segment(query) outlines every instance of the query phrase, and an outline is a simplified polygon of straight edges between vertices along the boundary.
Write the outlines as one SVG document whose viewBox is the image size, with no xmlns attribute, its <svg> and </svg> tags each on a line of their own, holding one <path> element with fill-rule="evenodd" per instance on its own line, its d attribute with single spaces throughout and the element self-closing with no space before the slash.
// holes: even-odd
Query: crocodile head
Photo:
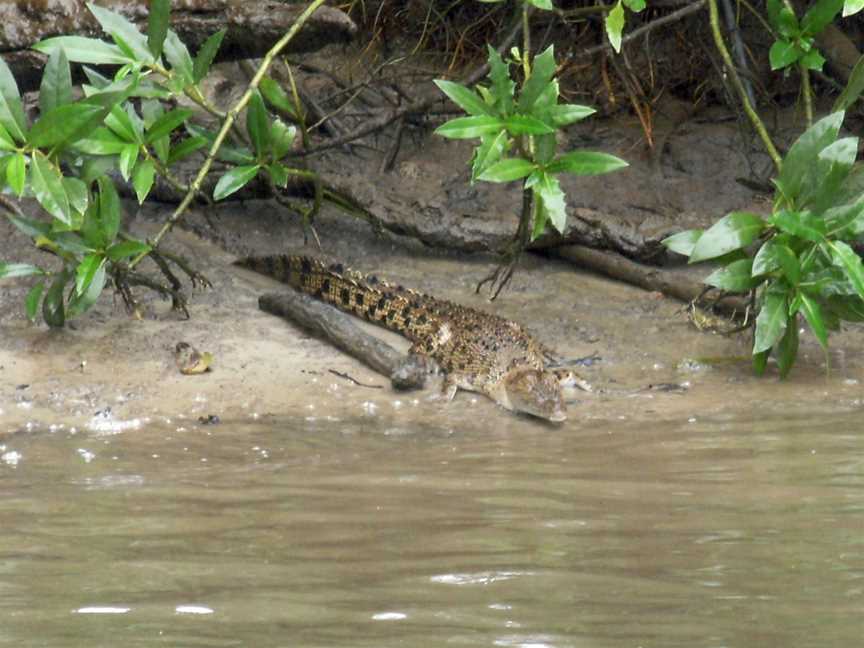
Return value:
<svg viewBox="0 0 864 648">
<path fill-rule="evenodd" d="M 525 413 L 554 422 L 561 422 L 567 419 L 566 408 L 563 400 L 559 378 L 551 372 L 532 369 L 523 368 L 511 370 L 506 376 L 504 380 L 505 391 L 510 405 L 513 410 Z"/>
</svg>

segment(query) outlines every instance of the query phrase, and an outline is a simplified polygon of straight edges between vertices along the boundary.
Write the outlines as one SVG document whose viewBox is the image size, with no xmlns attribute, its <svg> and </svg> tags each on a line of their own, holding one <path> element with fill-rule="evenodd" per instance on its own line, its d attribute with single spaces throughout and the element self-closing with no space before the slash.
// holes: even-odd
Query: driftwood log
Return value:
<svg viewBox="0 0 864 648">
<path fill-rule="evenodd" d="M 228 29 L 216 60 L 231 60 L 260 57 L 288 30 L 309 3 L 303 2 L 278 2 L 274 0 L 187 0 L 172 2 L 171 25 L 193 54 L 210 35 L 223 28 Z M 11 69 L 22 90 L 38 88 L 45 60 L 44 55 L 28 50 L 32 45 L 45 38 L 61 35 L 78 35 L 104 38 L 100 26 L 80 0 L 20 0 L 0 3 L 0 20 L 5 27 L 0 33 L 0 53 Z M 335 8 L 322 6 L 313 14 L 287 48 L 288 52 L 315 51 L 329 44 L 349 41 L 357 32 L 356 26 L 347 15 Z M 118 12 L 133 20 L 146 32 L 147 2 L 143 0 L 100 0 L 97 4 Z"/>
<path fill-rule="evenodd" d="M 330 306 L 298 292 L 287 291 L 280 293 L 266 293 L 259 298 L 259 306 L 263 311 L 285 318 L 310 331 L 364 363 L 378 373 L 389 378 L 394 388 L 402 390 L 422 388 L 426 377 L 426 368 L 415 356 L 402 354 L 380 339 L 367 333 L 355 325 L 351 317 Z"/>
<path fill-rule="evenodd" d="M 698 278 L 678 268 L 668 268 L 649 266 L 636 262 L 613 251 L 593 249 L 582 245 L 567 245 L 553 249 L 552 253 L 580 267 L 617 280 L 687 302 L 694 302 L 704 295 L 706 287 L 702 280 L 709 272 L 702 268 Z M 727 312 L 744 313 L 747 303 L 739 297 L 726 296 L 715 304 L 715 308 Z"/>
</svg>

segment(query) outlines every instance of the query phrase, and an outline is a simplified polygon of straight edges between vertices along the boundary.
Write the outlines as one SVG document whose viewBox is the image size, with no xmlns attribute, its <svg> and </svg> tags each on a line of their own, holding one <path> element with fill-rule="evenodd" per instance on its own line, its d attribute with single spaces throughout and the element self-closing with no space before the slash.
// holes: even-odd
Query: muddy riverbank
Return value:
<svg viewBox="0 0 864 648">
<path fill-rule="evenodd" d="M 480 416 L 494 426 L 535 426 L 543 424 L 505 412 L 483 397 L 463 392 L 450 404 L 435 400 L 436 386 L 414 393 L 392 393 L 388 380 L 287 322 L 258 310 L 258 294 L 283 288 L 271 280 L 230 266 L 235 256 L 187 232 L 177 232 L 169 247 L 193 259 L 214 284 L 213 289 L 192 293 L 188 322 L 170 311 L 170 303 L 148 298 L 142 321 L 128 318 L 119 299 L 107 291 L 93 310 L 57 332 L 25 321 L 21 304 L 28 282 L 3 282 L 0 354 L 0 426 L 6 434 L 25 427 L 74 426 L 106 431 L 146 426 L 147 422 L 181 418 L 192 425 L 211 415 L 223 420 L 247 420 L 268 416 L 318 418 L 377 416 L 404 424 L 430 422 L 452 427 L 468 417 Z M 352 267 L 521 322 L 569 359 L 596 353 L 602 360 L 581 371 L 598 393 L 577 394 L 561 432 L 575 432 L 589 419 L 640 418 L 757 412 L 760 407 L 781 412 L 786 404 L 843 410 L 859 408 L 862 334 L 856 328 L 833 338 L 830 373 L 826 373 L 822 353 L 810 337 L 804 335 L 800 365 L 788 381 L 779 382 L 774 373 L 757 380 L 749 371 L 747 340 L 697 332 L 688 322 L 679 302 L 582 272 L 561 261 L 527 255 L 508 292 L 493 303 L 473 291 L 477 280 L 494 267 L 494 258 L 449 256 L 405 240 L 374 235 L 365 224 L 348 221 L 343 215 L 326 213 L 318 225 L 328 253 Z M 238 250 L 266 253 L 302 250 L 302 229 L 263 202 L 224 206 L 210 214 L 211 220 Z M 181 375 L 174 363 L 173 350 L 179 340 L 214 354 L 213 371 L 197 376 Z M 2 222 L 3 258 L 36 259 L 23 238 Z M 132 220 L 132 229 L 144 235 L 163 214 L 154 208 Z M 381 332 L 397 345 L 408 346 L 400 337 Z M 334 373 L 349 375 L 364 387 Z"/>
</svg>

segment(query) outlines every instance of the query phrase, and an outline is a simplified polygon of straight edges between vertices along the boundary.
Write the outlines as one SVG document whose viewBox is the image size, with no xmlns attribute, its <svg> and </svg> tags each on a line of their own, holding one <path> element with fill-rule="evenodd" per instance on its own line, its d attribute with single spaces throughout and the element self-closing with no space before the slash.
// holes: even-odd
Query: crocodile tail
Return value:
<svg viewBox="0 0 864 648">
<path fill-rule="evenodd" d="M 346 269 L 340 264 L 327 265 L 317 259 L 304 256 L 275 255 L 262 257 L 250 257 L 235 261 L 237 265 L 274 278 L 339 309 L 403 334 L 409 334 L 411 305 L 406 296 L 373 276 L 368 277 Z"/>
</svg>

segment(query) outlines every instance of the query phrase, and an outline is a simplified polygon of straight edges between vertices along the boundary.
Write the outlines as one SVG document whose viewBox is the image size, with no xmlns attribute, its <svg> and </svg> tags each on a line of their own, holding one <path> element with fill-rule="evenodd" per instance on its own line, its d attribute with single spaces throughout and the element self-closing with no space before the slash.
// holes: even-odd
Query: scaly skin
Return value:
<svg viewBox="0 0 864 648">
<path fill-rule="evenodd" d="M 581 382 L 573 372 L 547 370 L 544 359 L 550 353 L 518 324 L 500 317 L 384 282 L 373 276 L 365 276 L 336 264 L 328 266 L 309 256 L 246 257 L 235 264 L 270 276 L 339 309 L 399 333 L 412 342 L 411 352 L 434 359 L 445 374 L 444 391 L 449 401 L 461 389 L 483 393 L 505 408 L 556 422 L 566 420 L 566 411 L 561 392 L 561 385 Z"/>
</svg>

